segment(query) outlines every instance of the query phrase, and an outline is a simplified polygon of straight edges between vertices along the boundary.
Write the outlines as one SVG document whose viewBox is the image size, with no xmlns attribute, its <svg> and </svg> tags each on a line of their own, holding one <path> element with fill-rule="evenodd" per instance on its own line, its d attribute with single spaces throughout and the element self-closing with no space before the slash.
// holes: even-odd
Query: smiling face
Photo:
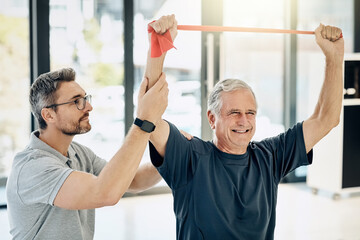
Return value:
<svg viewBox="0 0 360 240">
<path fill-rule="evenodd" d="M 252 92 L 248 89 L 239 89 L 234 91 L 221 93 L 221 99 L 222 103 L 220 113 L 216 114 L 208 110 L 208 119 L 211 127 L 214 131 L 215 134 L 214 139 L 214 143 L 218 149 L 224 152 L 234 154 L 245 154 L 248 145 L 255 133 L 256 125 L 256 102 Z"/>
</svg>

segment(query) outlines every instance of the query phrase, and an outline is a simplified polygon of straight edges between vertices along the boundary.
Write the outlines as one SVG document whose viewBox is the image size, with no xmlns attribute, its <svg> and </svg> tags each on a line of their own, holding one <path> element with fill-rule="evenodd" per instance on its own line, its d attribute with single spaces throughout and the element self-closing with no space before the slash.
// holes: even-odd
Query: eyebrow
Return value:
<svg viewBox="0 0 360 240">
<path fill-rule="evenodd" d="M 227 111 L 227 113 L 236 112 L 241 112 L 241 110 L 239 109 L 231 109 Z M 248 111 L 255 113 L 257 113 L 257 111 L 253 109 L 247 109 L 246 112 L 250 112 Z"/>
<path fill-rule="evenodd" d="M 82 94 L 78 94 L 69 99 L 70 101 L 74 99 L 76 99 L 82 97 Z M 88 95 L 86 94 L 86 92 L 84 96 Z"/>
</svg>

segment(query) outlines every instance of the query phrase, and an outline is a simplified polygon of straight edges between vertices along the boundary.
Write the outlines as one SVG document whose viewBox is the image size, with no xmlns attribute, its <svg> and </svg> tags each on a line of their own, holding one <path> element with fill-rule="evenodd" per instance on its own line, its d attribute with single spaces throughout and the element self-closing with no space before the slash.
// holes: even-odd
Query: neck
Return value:
<svg viewBox="0 0 360 240">
<path fill-rule="evenodd" d="M 232 147 L 225 144 L 221 144 L 216 137 L 213 140 L 214 145 L 221 151 L 227 153 L 236 155 L 240 155 L 245 154 L 247 150 L 247 146 L 236 146 Z"/>
<path fill-rule="evenodd" d="M 69 136 L 62 133 L 49 128 L 49 127 L 45 130 L 40 130 L 39 140 L 40 139 L 41 140 L 59 152 L 63 155 L 67 157 L 68 155 L 68 149 L 72 141 L 74 136 Z"/>
</svg>

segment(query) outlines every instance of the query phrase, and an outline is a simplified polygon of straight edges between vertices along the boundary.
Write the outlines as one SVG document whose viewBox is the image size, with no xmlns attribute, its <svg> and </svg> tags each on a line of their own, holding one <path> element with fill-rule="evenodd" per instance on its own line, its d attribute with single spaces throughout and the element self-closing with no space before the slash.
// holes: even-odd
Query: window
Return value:
<svg viewBox="0 0 360 240">
<path fill-rule="evenodd" d="M 177 49 L 171 49 L 167 54 L 164 64 L 164 68 L 169 86 L 169 100 L 167 109 L 164 114 L 163 118 L 175 124 L 178 128 L 187 132 L 195 136 L 201 137 L 200 75 L 201 59 L 201 36 L 200 32 L 191 32 L 179 31 L 174 44 Z M 159 18 L 164 15 L 174 14 L 179 24 L 190 24 L 201 25 L 201 15 L 200 10 L 202 1 L 198 0 L 172 1 L 173 0 L 162 1 L 138 0 L 135 5 L 134 26 L 134 48 L 135 84 L 134 89 L 138 90 L 141 81 L 144 74 L 147 54 L 149 48 L 147 28 L 148 23 Z M 143 161 L 146 162 L 150 161 L 149 151 L 147 149 L 144 154 Z M 161 181 L 158 185 L 165 185 L 165 181 Z M 137 91 L 134 92 L 134 99 L 136 101 Z"/>
<path fill-rule="evenodd" d="M 283 34 L 245 33 L 233 33 L 225 32 L 223 35 L 224 39 L 222 47 L 224 48 L 224 62 L 219 63 L 224 66 L 223 78 L 237 78 L 245 81 L 252 87 L 256 96 L 258 102 L 257 129 L 253 140 L 261 140 L 266 137 L 273 136 L 284 131 L 283 114 L 283 60 L 284 38 Z M 284 0 L 271 1 L 261 0 L 252 1 L 224 0 L 224 26 L 247 27 L 272 28 L 283 28 L 284 24 Z"/>
<path fill-rule="evenodd" d="M 73 139 L 91 148 L 96 154 L 105 159 L 109 160 L 115 154 L 122 142 L 125 134 L 124 125 L 124 88 L 123 83 L 124 74 L 123 61 L 124 57 L 123 30 L 123 10 L 122 1 L 103 1 L 81 0 L 72 1 L 62 0 L 50 0 L 50 48 L 51 70 L 55 70 L 63 67 L 73 67 L 77 73 L 77 81 L 85 90 L 88 94 L 92 94 L 93 98 L 92 102 L 93 110 L 90 114 L 90 120 L 92 127 L 91 131 L 86 134 L 77 136 Z"/>
<path fill-rule="evenodd" d="M 314 36 L 298 35 L 297 58 L 297 120 L 302 121 L 310 117 L 314 110 L 316 105 L 324 78 L 325 59 L 323 53 L 316 43 Z M 345 54 L 353 52 L 353 41 L 354 36 L 353 29 L 354 18 L 353 13 L 354 0 L 336 1 L 329 1 L 325 0 L 317 1 L 312 1 L 307 0 L 303 1 L 298 1 L 298 30 L 315 30 L 320 24 L 337 26 L 342 29 L 345 42 Z M 307 167 L 302 167 L 295 170 L 295 176 L 305 176 L 307 171 Z"/>
<path fill-rule="evenodd" d="M 171 49 L 167 55 L 164 65 L 164 71 L 166 74 L 169 85 L 169 102 L 168 107 L 164 115 L 165 119 L 173 123 L 179 128 L 195 136 L 201 136 L 200 78 L 201 56 L 201 37 L 200 32 L 187 32 L 179 30 L 174 44 L 177 49 Z M 143 0 L 136 2 L 135 8 L 134 27 L 134 53 L 135 77 L 135 89 L 138 89 L 144 73 L 147 56 L 147 52 L 149 47 L 148 41 L 147 24 L 153 20 L 159 19 L 163 15 L 175 14 L 178 24 L 184 25 L 186 24 L 201 25 L 201 15 L 200 11 L 201 5 L 201 1 L 197 0 L 175 1 L 153 1 Z"/>
<path fill-rule="evenodd" d="M 16 153 L 24 149 L 28 142 L 30 131 L 30 106 L 28 101 L 30 80 L 29 79 L 29 32 L 28 9 L 28 1 L 24 0 L 20 1 L 4 0 L 0 5 L 0 70 L 0 162 L 0 178 L 8 176 L 12 161 Z"/>
<path fill-rule="evenodd" d="M 305 36 L 299 35 L 298 38 L 297 80 L 297 118 L 299 121 L 307 118 L 312 114 L 316 104 L 324 77 L 324 56 L 321 50 L 316 43 L 314 36 Z M 353 37 L 354 39 L 353 25 L 354 21 L 353 10 L 354 5 L 353 0 L 337 1 L 325 1 L 325 0 L 313 2 L 313 1 L 306 0 L 298 2 L 298 28 L 302 30 L 315 30 L 320 24 L 336 26 L 342 29 L 345 42 L 345 54 L 353 52 Z"/>
</svg>

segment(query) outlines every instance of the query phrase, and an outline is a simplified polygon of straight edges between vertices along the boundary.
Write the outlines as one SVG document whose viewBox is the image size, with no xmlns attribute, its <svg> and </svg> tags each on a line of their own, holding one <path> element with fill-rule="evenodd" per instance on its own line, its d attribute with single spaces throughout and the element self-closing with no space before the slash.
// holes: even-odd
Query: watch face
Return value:
<svg viewBox="0 0 360 240">
<path fill-rule="evenodd" d="M 156 126 L 152 123 L 146 120 L 144 120 L 142 125 L 141 128 L 142 129 L 145 131 L 150 133 L 150 132 L 154 131 L 155 127 Z"/>
</svg>

